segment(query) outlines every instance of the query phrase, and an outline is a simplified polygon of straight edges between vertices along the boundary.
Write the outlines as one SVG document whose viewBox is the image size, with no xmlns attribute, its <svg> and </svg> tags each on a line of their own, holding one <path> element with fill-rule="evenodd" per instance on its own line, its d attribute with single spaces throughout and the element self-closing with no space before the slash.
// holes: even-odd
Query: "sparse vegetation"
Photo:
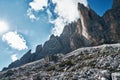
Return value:
<svg viewBox="0 0 120 80">
<path fill-rule="evenodd" d="M 16 77 L 14 77 L 12 77 L 16 75 L 17 77 L 18 78 L 22 79 L 21 80 L 26 78 L 28 76 L 32 75 L 36 76 L 33 78 L 36 80 L 40 80 L 44 77 L 49 79 L 52 76 L 53 77 L 57 75 L 57 76 L 61 76 L 61 74 L 65 76 L 65 79 L 70 79 L 75 78 L 71 75 L 74 75 L 75 77 L 74 71 L 76 74 L 78 70 L 78 74 L 79 72 L 86 73 L 85 71 L 88 71 L 89 74 L 89 70 L 92 70 L 92 73 L 96 73 L 97 74 L 96 72 L 99 72 L 99 74 L 101 70 L 107 70 L 111 72 L 111 73 L 115 72 L 119 72 L 118 65 L 117 66 L 116 61 L 118 64 L 120 54 L 118 53 L 117 53 L 116 49 L 112 48 L 113 49 L 109 49 L 109 47 L 103 48 L 105 47 L 101 48 L 101 46 L 99 50 L 95 48 L 83 50 L 77 50 L 80 51 L 84 54 L 82 54 L 79 52 L 76 56 L 76 52 L 78 51 L 72 53 L 72 55 L 68 57 L 65 57 L 64 61 L 62 58 L 59 62 L 53 63 L 44 63 L 44 60 L 39 61 L 32 63 L 34 64 L 25 65 L 17 69 L 10 70 L 8 71 L 4 74 L 3 74 L 5 77 L 5 79 L 11 78 L 8 80 L 12 79 L 14 80 L 14 78 L 16 79 Z M 83 53 L 87 51 L 91 51 L 89 53 L 85 54 Z M 77 74 L 77 75 L 81 76 L 82 75 Z M 29 73 L 29 75 L 26 74 Z M 18 73 L 19 71 L 19 75 Z M 90 75 L 92 75 L 91 73 Z M 96 70 L 98 71 L 95 71 Z"/>
<path fill-rule="evenodd" d="M 50 71 L 55 70 L 55 66 L 49 66 L 45 68 L 45 71 Z"/>
<path fill-rule="evenodd" d="M 101 52 L 101 56 L 105 56 L 106 54 L 106 46 L 105 46 L 101 49 L 100 54 Z"/>
<path fill-rule="evenodd" d="M 71 60 L 68 60 L 64 61 L 58 65 L 61 67 L 64 67 L 69 65 L 70 66 L 74 65 L 73 64 Z"/>
</svg>

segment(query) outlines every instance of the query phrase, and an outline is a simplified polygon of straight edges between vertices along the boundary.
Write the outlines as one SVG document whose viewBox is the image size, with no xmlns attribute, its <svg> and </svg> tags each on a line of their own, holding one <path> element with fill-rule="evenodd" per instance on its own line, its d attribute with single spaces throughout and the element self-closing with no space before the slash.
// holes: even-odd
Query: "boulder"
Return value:
<svg viewBox="0 0 120 80">
<path fill-rule="evenodd" d="M 112 73 L 111 76 L 112 76 L 112 80 L 120 80 L 120 73 Z"/>
</svg>

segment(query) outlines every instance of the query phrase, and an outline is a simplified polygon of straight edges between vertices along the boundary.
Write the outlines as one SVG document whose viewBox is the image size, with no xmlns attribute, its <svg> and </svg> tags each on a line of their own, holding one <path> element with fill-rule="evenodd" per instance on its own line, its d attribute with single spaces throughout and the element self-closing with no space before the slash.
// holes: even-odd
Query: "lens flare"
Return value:
<svg viewBox="0 0 120 80">
<path fill-rule="evenodd" d="M 0 21 L 0 34 L 2 34 L 6 32 L 7 30 L 8 32 L 8 26 L 7 22 L 3 21 Z"/>
</svg>

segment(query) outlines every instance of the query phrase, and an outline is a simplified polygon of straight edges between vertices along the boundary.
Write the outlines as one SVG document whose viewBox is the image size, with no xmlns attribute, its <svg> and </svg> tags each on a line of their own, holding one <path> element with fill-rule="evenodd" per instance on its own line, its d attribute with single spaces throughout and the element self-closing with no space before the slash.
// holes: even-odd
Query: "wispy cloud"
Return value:
<svg viewBox="0 0 120 80">
<path fill-rule="evenodd" d="M 32 21 L 40 19 L 34 15 L 31 8 L 27 10 L 27 15 Z"/>
<path fill-rule="evenodd" d="M 53 21 L 49 21 L 52 23 L 53 23 L 55 27 L 52 29 L 52 34 L 56 35 L 54 36 L 59 36 L 62 32 L 64 28 L 64 27 L 67 23 L 60 17 L 59 17 Z"/>
<path fill-rule="evenodd" d="M 11 58 L 13 62 L 17 60 L 18 58 L 17 59 L 17 54 L 13 54 L 11 57 Z"/>
<path fill-rule="evenodd" d="M 28 48 L 26 44 L 26 42 L 24 38 L 23 39 L 22 35 L 20 35 L 16 32 L 9 32 L 7 33 L 2 36 L 2 40 L 7 42 L 9 46 L 15 49 L 19 50 L 23 50 Z"/>
<path fill-rule="evenodd" d="M 78 9 L 77 11 L 77 6 L 78 2 L 79 2 L 85 5 L 86 7 L 88 3 L 87 4 L 87 0 L 52 0 L 54 4 L 55 3 L 56 4 L 55 11 L 56 14 L 58 14 L 58 18 L 53 21 L 54 25 L 55 23 L 55 28 L 54 26 L 52 33 L 59 36 L 62 32 L 65 25 L 67 25 L 67 24 L 77 20 L 79 18 Z"/>
<path fill-rule="evenodd" d="M 40 18 L 36 17 L 34 13 L 33 14 L 34 11 L 38 12 L 39 10 L 43 10 L 45 6 L 46 8 L 47 4 L 47 1 L 49 0 L 33 0 L 33 1 L 29 3 L 30 8 L 27 10 L 27 15 L 32 21 L 37 20 Z"/>
</svg>

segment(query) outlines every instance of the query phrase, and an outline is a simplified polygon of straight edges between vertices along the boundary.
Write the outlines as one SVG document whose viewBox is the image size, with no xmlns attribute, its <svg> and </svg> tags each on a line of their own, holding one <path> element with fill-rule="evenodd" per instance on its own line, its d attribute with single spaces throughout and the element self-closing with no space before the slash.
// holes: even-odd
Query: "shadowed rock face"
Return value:
<svg viewBox="0 0 120 80">
<path fill-rule="evenodd" d="M 47 41 L 45 43 L 42 47 L 42 45 L 38 45 L 36 48 L 36 52 L 32 53 L 30 52 L 32 51 L 28 51 L 21 59 L 14 62 L 9 65 L 8 68 L 18 67 L 19 66 L 33 61 L 38 60 L 49 54 L 65 53 L 63 54 L 65 54 L 81 47 L 90 46 L 94 46 L 107 43 L 107 44 L 120 42 L 120 4 L 120 0 L 113 0 L 113 4 L 112 9 L 108 10 L 103 16 L 104 17 L 101 17 L 98 15 L 90 8 L 85 7 L 83 4 L 78 3 L 78 10 L 80 15 L 80 19 L 77 20 L 77 22 L 73 22 L 65 26 L 63 31 L 61 35 L 59 37 L 57 36 L 51 35 L 50 39 Z M 5 69 L 7 69 L 6 67 Z"/>
<path fill-rule="evenodd" d="M 70 24 L 65 26 L 63 31 L 61 35 L 60 36 L 61 41 L 63 45 L 63 48 L 62 53 L 67 53 L 71 51 L 71 47 L 70 42 L 71 44 L 71 38 L 75 32 L 77 27 L 77 23 L 75 22 L 74 22 L 70 23 Z"/>
<path fill-rule="evenodd" d="M 103 17 L 106 24 L 107 30 L 108 28 L 107 33 L 108 35 L 112 43 L 113 42 L 120 42 L 120 0 L 113 0 L 113 5 L 112 9 L 109 10 L 105 13 Z"/>
<path fill-rule="evenodd" d="M 115 8 L 120 7 L 120 0 L 113 0 L 113 4 L 112 8 Z"/>
<path fill-rule="evenodd" d="M 42 50 L 42 45 L 38 45 L 36 48 L 35 54 L 36 53 L 40 53 Z"/>
<path fill-rule="evenodd" d="M 58 53 L 61 52 L 62 48 L 63 50 L 63 46 L 59 37 L 57 36 L 51 35 L 50 39 L 48 41 L 47 40 L 43 46 L 43 48 L 40 54 L 38 54 L 37 59 L 41 59 L 40 58 L 45 56 L 45 55 Z M 41 54 L 42 54 L 42 55 L 41 56 Z"/>
</svg>

